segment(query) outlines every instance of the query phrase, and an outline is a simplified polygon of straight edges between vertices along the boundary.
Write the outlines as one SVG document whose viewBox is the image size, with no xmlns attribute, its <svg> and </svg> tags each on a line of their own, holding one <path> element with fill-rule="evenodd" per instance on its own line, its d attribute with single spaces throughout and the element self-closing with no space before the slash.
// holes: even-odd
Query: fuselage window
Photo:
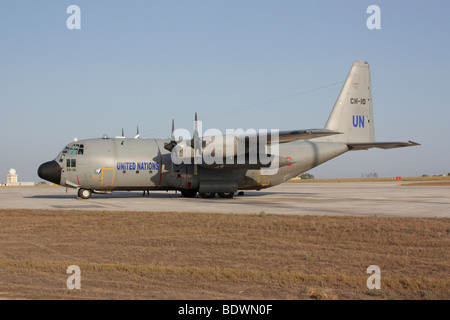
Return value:
<svg viewBox="0 0 450 320">
<path fill-rule="evenodd" d="M 71 168 L 69 167 L 75 168 L 76 166 L 76 159 L 66 159 L 66 167 Z"/>
</svg>

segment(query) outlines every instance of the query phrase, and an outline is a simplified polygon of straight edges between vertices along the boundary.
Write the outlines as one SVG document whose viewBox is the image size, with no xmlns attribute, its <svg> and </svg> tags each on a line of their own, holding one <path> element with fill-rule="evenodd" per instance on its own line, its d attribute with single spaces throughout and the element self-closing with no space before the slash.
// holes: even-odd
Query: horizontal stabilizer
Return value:
<svg viewBox="0 0 450 320">
<path fill-rule="evenodd" d="M 362 143 L 349 143 L 347 144 L 349 148 L 350 151 L 363 150 L 367 150 L 371 148 L 375 148 L 388 149 L 404 147 L 415 146 L 421 145 L 418 143 L 410 141 L 409 141 L 407 142 L 384 142 Z"/>
</svg>

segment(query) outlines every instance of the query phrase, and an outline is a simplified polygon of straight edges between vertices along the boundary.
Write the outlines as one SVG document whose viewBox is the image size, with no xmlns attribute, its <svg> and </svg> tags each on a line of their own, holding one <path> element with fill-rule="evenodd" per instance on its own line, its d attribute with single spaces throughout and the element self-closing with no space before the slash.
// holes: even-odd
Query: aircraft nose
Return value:
<svg viewBox="0 0 450 320">
<path fill-rule="evenodd" d="M 38 176 L 43 179 L 56 184 L 60 184 L 61 176 L 61 169 L 62 169 L 59 165 L 55 160 L 51 160 L 53 161 L 46 162 L 40 165 L 38 169 Z"/>
</svg>

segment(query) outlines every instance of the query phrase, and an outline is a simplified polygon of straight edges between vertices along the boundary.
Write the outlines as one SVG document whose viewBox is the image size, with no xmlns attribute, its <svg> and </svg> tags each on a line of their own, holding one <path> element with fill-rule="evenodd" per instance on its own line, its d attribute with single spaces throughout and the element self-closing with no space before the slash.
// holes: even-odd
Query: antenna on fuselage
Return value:
<svg viewBox="0 0 450 320">
<path fill-rule="evenodd" d="M 122 126 L 122 135 L 120 136 L 115 137 L 117 138 L 125 138 L 124 132 L 124 128 Z"/>
<path fill-rule="evenodd" d="M 133 138 L 138 139 L 140 135 L 139 131 L 139 127 L 137 125 L 137 133 L 135 137 Z"/>
</svg>

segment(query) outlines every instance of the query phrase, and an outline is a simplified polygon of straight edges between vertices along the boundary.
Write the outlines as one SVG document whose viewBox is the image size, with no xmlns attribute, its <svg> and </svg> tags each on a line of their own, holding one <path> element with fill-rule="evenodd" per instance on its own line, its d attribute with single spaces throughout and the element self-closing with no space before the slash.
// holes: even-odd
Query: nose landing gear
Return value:
<svg viewBox="0 0 450 320">
<path fill-rule="evenodd" d="M 86 189 L 80 188 L 78 191 L 78 197 L 80 197 L 82 199 L 89 199 L 91 197 L 92 193 L 92 191 L 88 189 Z"/>
</svg>

